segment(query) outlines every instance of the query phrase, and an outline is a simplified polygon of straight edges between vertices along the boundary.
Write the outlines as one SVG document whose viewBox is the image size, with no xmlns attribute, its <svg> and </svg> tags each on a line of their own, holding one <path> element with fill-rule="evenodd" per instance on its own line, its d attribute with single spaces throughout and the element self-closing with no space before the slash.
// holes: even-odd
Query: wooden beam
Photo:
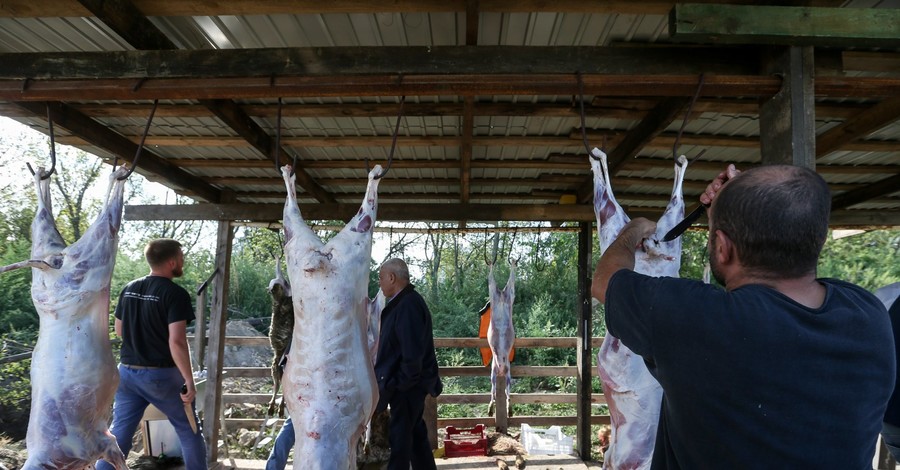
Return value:
<svg viewBox="0 0 900 470">
<path fill-rule="evenodd" d="M 167 37 L 129 0 L 78 0 L 78 2 L 132 46 L 136 49 L 151 50 L 177 49 L 176 45 Z"/>
<path fill-rule="evenodd" d="M 724 5 L 676 4 L 670 13 L 669 30 L 672 40 L 719 44 L 772 44 L 796 46 L 877 47 L 891 48 L 900 46 L 900 35 L 897 30 L 900 23 L 900 10 L 887 8 L 822 8 L 746 5 Z"/>
<path fill-rule="evenodd" d="M 627 159 L 635 156 L 638 152 L 671 124 L 683 110 L 688 103 L 687 98 L 668 98 L 659 102 L 647 115 L 643 120 L 628 133 L 621 143 L 617 144 L 609 154 L 608 164 L 610 176 L 615 176 Z M 593 195 L 593 179 L 588 176 L 578 191 L 578 201 L 582 203 L 589 202 Z"/>
<path fill-rule="evenodd" d="M 209 335 L 209 345 L 207 375 L 207 384 L 203 398 L 204 404 L 204 420 L 206 424 L 203 429 L 208 451 L 208 463 L 218 462 L 218 442 L 221 416 L 224 354 L 228 300 L 231 256 L 234 234 L 229 221 L 219 221 L 217 234 L 216 255 L 215 261 L 217 270 L 220 274 L 214 283 L 213 294 L 213 303 L 210 314 Z"/>
<path fill-rule="evenodd" d="M 843 71 L 861 71 L 900 74 L 900 53 L 894 52 L 845 51 L 841 51 L 841 55 Z"/>
<path fill-rule="evenodd" d="M 365 47 L 167 50 L 141 51 L 8 53 L 0 54 L 0 78 L 41 80 L 122 79 L 186 79 L 236 77 L 261 77 L 271 86 L 270 77 L 276 77 L 275 86 L 288 77 L 303 77 L 310 79 L 347 75 L 391 75 L 395 86 L 397 73 L 407 76 L 451 73 L 455 75 L 552 74 L 572 74 L 573 85 L 568 91 L 575 92 L 574 75 L 579 70 L 586 75 L 608 74 L 647 75 L 695 75 L 705 72 L 721 75 L 755 75 L 759 68 L 744 59 L 745 54 L 754 54 L 753 50 L 726 48 L 703 48 L 702 53 L 696 47 L 632 48 L 569 46 L 426 46 Z"/>
<path fill-rule="evenodd" d="M 313 97 L 421 96 L 444 95 L 472 96 L 485 95 L 569 95 L 576 86 L 574 77 L 567 74 L 475 75 L 446 75 L 405 75 L 399 84 L 396 75 L 301 77 L 282 78 L 272 85 L 266 77 L 227 78 L 159 79 L 144 81 L 140 79 L 100 79 L 27 81 L 20 79 L 0 80 L 0 100 L 23 101 L 48 101 L 71 100 L 73 95 L 85 100 L 221 99 L 273 99 L 280 96 Z M 692 96 L 696 88 L 696 77 L 677 75 L 584 75 L 585 94 L 603 93 L 609 96 Z M 816 96 L 874 99 L 900 95 L 900 77 L 818 77 L 816 83 Z M 706 77 L 704 92 L 711 95 L 757 97 L 773 95 L 780 89 L 781 79 L 777 77 L 720 75 Z"/>
<path fill-rule="evenodd" d="M 813 67 L 813 47 L 776 47 L 767 50 L 764 59 L 766 72 L 783 76 L 782 88 L 777 94 L 762 99 L 760 105 L 760 151 L 763 164 L 789 164 L 815 169 L 815 127 Z"/>
<path fill-rule="evenodd" d="M 510 417 L 508 421 L 509 426 L 514 427 L 520 426 L 525 423 L 535 427 L 546 427 L 555 425 L 562 426 L 577 426 L 577 416 L 545 416 L 518 416 Z M 442 418 L 438 420 L 439 427 L 451 426 L 462 427 L 470 427 L 480 424 L 491 423 L 492 417 L 462 417 L 460 418 Z M 591 418 L 591 424 L 595 425 L 602 424 L 610 424 L 610 419 L 609 415 L 593 415 Z M 529 468 L 536 468 L 540 469 L 553 468 L 565 468 L 558 465 L 559 460 L 551 460 L 553 465 L 540 466 L 530 465 Z M 263 420 L 245 420 L 248 421 L 256 421 L 252 426 L 250 423 L 242 426 L 250 429 L 258 428 Z M 539 464 L 544 458 L 555 459 L 551 456 L 541 456 L 535 458 Z"/>
<path fill-rule="evenodd" d="M 275 1 L 243 0 L 220 1 L 184 0 L 175 2 L 164 0 L 134 0 L 134 4 L 147 16 L 217 16 L 349 13 L 421 13 L 466 12 L 466 0 L 395 0 L 388 2 L 363 2 L 356 0 L 336 0 L 325 2 L 313 0 Z M 625 14 L 636 15 L 665 15 L 674 5 L 675 1 L 654 0 L 637 2 L 630 0 L 589 1 L 577 0 L 557 0 L 550 2 L 543 0 L 481 0 L 480 7 L 481 12 L 505 13 L 524 12 Z M 70 0 L 6 0 L 0 6 L 0 17 L 81 17 L 90 16 L 90 12 L 79 4 Z M 700 0 L 694 3 L 740 3 L 746 0 Z"/>
<path fill-rule="evenodd" d="M 465 0 L 465 42 L 466 46 L 476 46 L 478 42 L 479 22 L 479 0 Z"/>
<path fill-rule="evenodd" d="M 231 100 L 205 100 L 200 102 L 211 110 L 216 116 L 235 131 L 261 153 L 274 163 L 276 160 L 274 152 L 278 152 L 282 164 L 290 163 L 291 159 L 283 148 L 276 148 L 272 139 L 254 120 L 248 116 Z M 294 168 L 297 183 L 320 202 L 335 202 L 334 198 L 323 188 L 303 169 L 301 163 L 300 168 Z M 273 164 L 273 174 L 277 173 Z"/>
<path fill-rule="evenodd" d="M 469 203 L 470 193 L 470 188 L 471 168 L 474 126 L 474 97 L 465 97 L 464 113 L 462 117 L 461 129 L 460 156 L 459 170 L 460 202 L 464 204 Z"/>
<path fill-rule="evenodd" d="M 832 210 L 844 209 L 871 199 L 900 191 L 900 172 L 890 177 L 881 180 L 858 189 L 839 194 L 833 197 L 832 202 Z"/>
<path fill-rule="evenodd" d="M 71 132 L 92 145 L 119 157 L 124 162 L 132 162 L 138 149 L 138 145 L 63 103 L 49 103 L 54 124 Z M 143 175 L 152 174 L 151 180 L 158 178 L 165 180 L 171 186 L 191 191 L 197 198 L 210 202 L 219 202 L 221 194 L 220 190 L 174 166 L 148 148 L 146 146 L 141 152 L 137 171 Z M 36 116 L 46 116 L 47 110 L 44 104 L 32 102 L 19 102 L 15 104 Z"/>
<path fill-rule="evenodd" d="M 816 139 L 816 157 L 821 158 L 836 150 L 840 150 L 847 144 L 857 139 L 862 138 L 900 119 L 900 98 L 891 98 L 883 101 L 847 120 L 841 124 L 825 132 Z"/>
</svg>

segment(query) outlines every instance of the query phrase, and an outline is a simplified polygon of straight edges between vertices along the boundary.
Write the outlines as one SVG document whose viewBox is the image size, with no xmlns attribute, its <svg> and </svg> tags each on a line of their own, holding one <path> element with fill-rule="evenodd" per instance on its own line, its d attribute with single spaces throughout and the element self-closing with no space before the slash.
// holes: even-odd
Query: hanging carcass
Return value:
<svg viewBox="0 0 900 470">
<path fill-rule="evenodd" d="M 35 175 L 38 208 L 31 228 L 32 240 L 31 260 L 2 268 L 0 272 L 19 267 L 32 267 L 32 299 L 40 318 L 39 337 L 33 353 L 31 368 L 32 403 L 26 438 L 28 454 L 24 469 L 64 468 L 69 469 L 92 468 L 97 459 L 106 460 L 118 470 L 126 470 L 125 459 L 108 427 L 112 404 L 119 379 L 109 337 L 110 282 L 116 258 L 118 235 L 123 207 L 124 180 L 117 179 L 129 174 L 124 167 L 112 173 L 104 205 L 98 217 L 79 240 L 67 247 L 57 229 L 52 213 L 49 175 L 39 168 Z"/>
<path fill-rule="evenodd" d="M 294 328 L 291 346 L 283 378 L 284 397 L 294 425 L 296 438 L 294 460 L 303 463 L 305 469 L 356 469 L 357 443 L 376 404 L 378 392 L 367 342 L 367 291 L 373 232 L 377 207 L 377 175 L 381 175 L 381 167 L 377 166 L 370 172 L 365 197 L 358 212 L 337 235 L 325 245 L 303 221 L 297 202 L 294 180 L 290 165 L 285 165 L 282 170 L 288 194 L 284 210 L 285 249 L 288 274 L 293 285 Z"/>
<path fill-rule="evenodd" d="M 290 282 L 282 276 L 281 257 L 276 257 L 275 276 L 269 283 L 267 290 L 272 300 L 272 312 L 269 335 L 270 343 L 273 349 L 273 361 L 271 367 L 271 372 L 273 379 L 273 391 L 268 408 L 268 415 L 275 414 L 277 406 L 278 416 L 284 417 L 285 404 L 283 400 L 277 405 L 277 398 L 283 372 L 283 363 L 285 353 L 290 343 L 294 325 L 294 318 L 291 287 Z"/>
<path fill-rule="evenodd" d="M 490 264 L 489 277 L 489 287 L 491 314 L 487 337 L 492 354 L 491 383 L 491 396 L 488 414 L 492 416 L 497 396 L 497 380 L 505 380 L 505 389 L 507 416 L 511 415 L 509 397 L 511 382 L 510 365 L 510 357 L 515 341 L 515 333 L 512 318 L 512 308 L 515 296 L 516 261 L 510 259 L 510 272 L 507 284 L 502 290 L 498 289 L 493 273 L 495 264 Z"/>
<path fill-rule="evenodd" d="M 663 391 L 659 384 L 648 371 L 642 358 L 630 350 L 616 338 L 607 333 L 598 355 L 598 371 L 609 407 L 612 429 L 609 448 L 604 457 L 604 469 L 649 469 L 654 448 Z M 675 165 L 674 186 L 668 206 L 658 223 L 655 236 L 644 241 L 643 249 L 636 254 L 634 271 L 653 276 L 678 277 L 681 257 L 681 237 L 669 242 L 658 241 L 685 216 L 682 186 L 687 160 L 681 155 Z M 629 219 L 613 195 L 605 154 L 595 148 L 590 159 L 594 178 L 594 208 L 597 221 L 601 254 L 614 241 Z"/>
</svg>

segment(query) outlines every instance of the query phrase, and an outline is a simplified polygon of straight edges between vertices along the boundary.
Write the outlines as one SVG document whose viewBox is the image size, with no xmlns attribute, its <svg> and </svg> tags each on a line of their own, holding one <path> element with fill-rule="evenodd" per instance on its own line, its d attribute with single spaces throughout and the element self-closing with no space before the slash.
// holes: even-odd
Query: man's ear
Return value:
<svg viewBox="0 0 900 470">
<path fill-rule="evenodd" d="M 720 230 L 716 230 L 715 233 L 716 239 L 714 256 L 721 267 L 733 263 L 737 260 L 737 254 L 735 250 L 735 246 L 727 234 Z"/>
</svg>

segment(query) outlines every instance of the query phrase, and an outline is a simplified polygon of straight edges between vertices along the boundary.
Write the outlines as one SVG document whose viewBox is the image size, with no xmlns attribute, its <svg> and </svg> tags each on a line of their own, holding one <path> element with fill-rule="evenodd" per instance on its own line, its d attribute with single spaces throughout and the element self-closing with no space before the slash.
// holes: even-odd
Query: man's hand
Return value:
<svg viewBox="0 0 900 470">
<path fill-rule="evenodd" d="M 656 230 L 656 223 L 644 218 L 636 218 L 628 223 L 616 239 L 601 256 L 594 273 L 591 289 L 592 295 L 600 301 L 605 302 L 608 285 L 613 274 L 621 269 L 634 270 L 635 252 L 641 247 L 643 240 L 653 235 Z"/>
<path fill-rule="evenodd" d="M 196 390 L 195 386 L 193 382 L 189 383 L 191 384 L 186 383 L 182 386 L 181 393 L 180 397 L 184 403 L 192 403 L 196 395 Z"/>
<path fill-rule="evenodd" d="M 625 226 L 617 239 L 622 239 L 622 243 L 633 248 L 633 251 L 637 251 L 642 245 L 643 240 L 649 238 L 656 232 L 657 223 L 645 218 L 637 218 L 632 220 Z"/>
<path fill-rule="evenodd" d="M 710 205 L 726 182 L 740 174 L 740 171 L 736 169 L 733 164 L 729 164 L 727 168 L 723 171 L 709 184 L 704 192 L 700 196 L 700 203 L 708 207 Z"/>
</svg>

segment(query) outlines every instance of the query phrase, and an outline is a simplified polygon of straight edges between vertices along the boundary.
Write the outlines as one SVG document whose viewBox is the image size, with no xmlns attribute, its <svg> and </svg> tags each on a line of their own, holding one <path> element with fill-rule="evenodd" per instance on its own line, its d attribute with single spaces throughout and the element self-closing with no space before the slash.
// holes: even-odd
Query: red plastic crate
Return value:
<svg viewBox="0 0 900 470">
<path fill-rule="evenodd" d="M 446 428 L 447 437 L 444 441 L 445 457 L 484 456 L 487 451 L 487 441 L 484 430 L 484 424 L 478 424 L 474 428 L 458 429 L 452 425 Z"/>
</svg>

